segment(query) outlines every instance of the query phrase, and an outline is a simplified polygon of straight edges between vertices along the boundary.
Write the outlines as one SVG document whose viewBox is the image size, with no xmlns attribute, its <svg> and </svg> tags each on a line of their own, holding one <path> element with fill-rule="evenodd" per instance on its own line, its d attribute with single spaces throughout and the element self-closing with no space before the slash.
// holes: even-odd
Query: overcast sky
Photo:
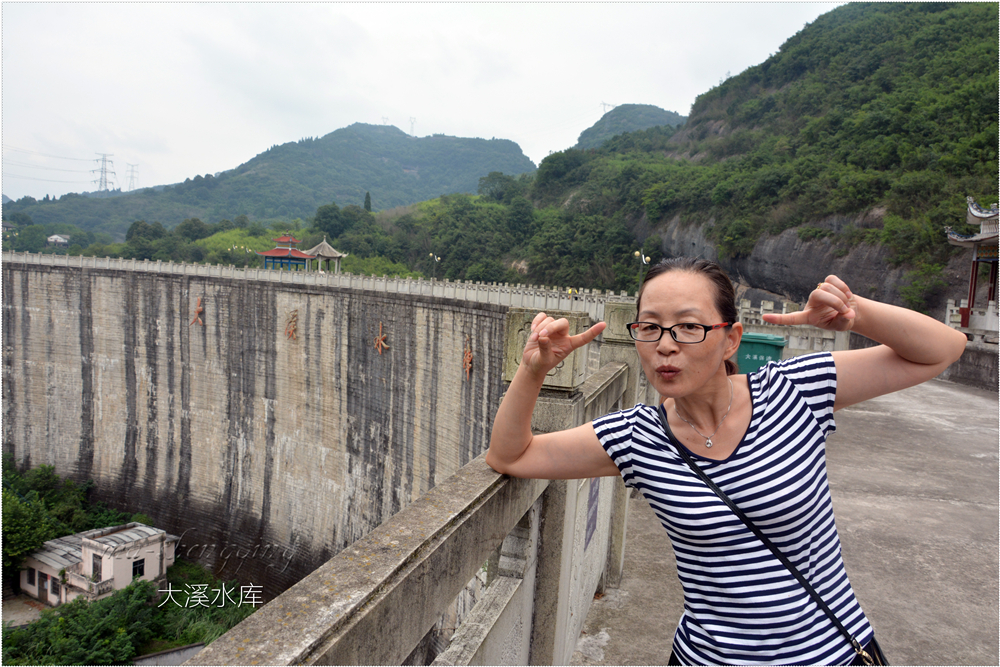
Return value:
<svg viewBox="0 0 1000 667">
<path fill-rule="evenodd" d="M 725 77 L 762 62 L 803 26 L 841 3 L 485 4 L 418 3 L 406 4 L 2 4 L 3 193 L 15 199 L 95 190 L 98 153 L 111 154 L 116 184 L 127 190 L 132 180 L 140 187 L 179 182 L 190 176 L 232 169 L 275 144 L 324 135 L 356 122 L 393 125 L 417 136 L 435 135 L 513 139 L 536 165 L 549 153 L 567 148 L 613 104 L 652 104 L 687 116 L 694 99 Z"/>
</svg>

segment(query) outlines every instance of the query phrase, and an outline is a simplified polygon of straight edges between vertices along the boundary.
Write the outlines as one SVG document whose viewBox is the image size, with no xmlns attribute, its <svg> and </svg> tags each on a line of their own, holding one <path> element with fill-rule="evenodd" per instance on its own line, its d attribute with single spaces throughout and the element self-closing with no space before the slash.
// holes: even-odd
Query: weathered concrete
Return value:
<svg viewBox="0 0 1000 667">
<path fill-rule="evenodd" d="M 96 480 L 97 499 L 151 515 L 157 525 L 183 537 L 177 553 L 213 568 L 218 575 L 264 586 L 266 597 L 274 596 L 484 451 L 502 391 L 502 333 L 507 307 L 424 296 L 377 293 L 320 286 L 141 271 L 3 263 L 4 344 L 3 449 L 24 466 L 52 464 L 60 475 Z M 373 343 L 381 329 L 390 347 L 380 355 Z M 466 349 L 473 355 L 471 370 L 462 367 Z"/>
<path fill-rule="evenodd" d="M 828 470 L 845 560 L 854 589 L 892 664 L 938 664 L 993 665 L 998 663 L 998 431 L 998 407 L 996 393 L 936 380 L 837 412 L 837 431 L 827 443 Z M 668 658 L 677 621 L 684 607 L 668 537 L 641 496 L 630 503 L 629 537 L 621 589 L 608 591 L 593 604 L 574 656 L 573 664 L 664 664 Z"/>
<path fill-rule="evenodd" d="M 969 342 L 961 358 L 942 373 L 941 378 L 950 381 L 995 392 L 1000 391 L 1000 376 L 998 376 L 998 349 L 996 345 L 974 342 Z"/>
<path fill-rule="evenodd" d="M 496 474 L 479 458 L 323 565 L 198 654 L 197 664 L 400 664 L 462 588 L 471 574 L 476 571 L 525 515 L 548 483 L 541 480 L 517 480 Z"/>
</svg>

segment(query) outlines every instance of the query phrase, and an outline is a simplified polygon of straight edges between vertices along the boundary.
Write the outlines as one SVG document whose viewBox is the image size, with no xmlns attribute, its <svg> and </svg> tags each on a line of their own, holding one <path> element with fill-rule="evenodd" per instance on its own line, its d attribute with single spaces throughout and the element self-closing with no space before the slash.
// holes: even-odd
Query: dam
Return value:
<svg viewBox="0 0 1000 667">
<path fill-rule="evenodd" d="M 456 283 L 60 256 L 5 254 L 3 260 L 4 346 L 4 449 L 21 467 L 52 464 L 60 475 L 95 480 L 95 499 L 152 516 L 156 525 L 183 537 L 177 553 L 212 568 L 218 576 L 263 585 L 268 604 L 191 660 L 197 664 L 420 664 L 568 664 L 595 594 L 617 586 L 622 574 L 629 497 L 619 478 L 551 482 L 504 478 L 482 463 L 496 407 L 518 359 L 533 311 L 544 310 L 568 317 L 577 331 L 600 319 L 610 324 L 601 337 L 572 355 L 547 381 L 531 423 L 537 433 L 577 425 L 621 406 L 653 401 L 623 324 L 634 318 L 634 300 L 628 296 L 519 286 Z M 446 645 L 421 648 L 464 586 L 481 575 L 489 587 Z M 798 328 L 795 347 L 804 351 L 836 344 L 823 332 Z"/>
<path fill-rule="evenodd" d="M 485 451 L 503 388 L 504 325 L 510 306 L 589 308 L 599 318 L 608 295 L 581 295 L 470 284 L 77 257 L 6 254 L 3 263 L 4 402 L 3 449 L 22 467 L 51 464 L 61 476 L 95 481 L 94 497 L 117 507 L 148 514 L 161 527 L 183 537 L 178 554 L 201 562 L 221 576 L 262 584 L 268 598 L 284 590 Z"/>
</svg>

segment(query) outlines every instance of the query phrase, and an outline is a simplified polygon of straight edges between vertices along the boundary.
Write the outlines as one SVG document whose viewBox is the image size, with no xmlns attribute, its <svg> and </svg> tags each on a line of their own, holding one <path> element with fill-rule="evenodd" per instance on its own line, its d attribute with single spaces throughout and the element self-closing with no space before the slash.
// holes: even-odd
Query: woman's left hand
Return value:
<svg viewBox="0 0 1000 667">
<path fill-rule="evenodd" d="M 803 310 L 785 314 L 764 314 L 763 318 L 767 323 L 782 325 L 812 325 L 826 330 L 843 331 L 853 329 L 858 314 L 856 298 L 846 283 L 834 275 L 829 275 L 824 282 L 820 283 L 811 293 Z"/>
</svg>

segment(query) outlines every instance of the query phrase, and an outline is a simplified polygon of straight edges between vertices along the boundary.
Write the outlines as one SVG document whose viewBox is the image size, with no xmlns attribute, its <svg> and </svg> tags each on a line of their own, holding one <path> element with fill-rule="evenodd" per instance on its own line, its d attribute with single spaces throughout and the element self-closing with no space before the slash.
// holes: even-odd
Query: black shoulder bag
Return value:
<svg viewBox="0 0 1000 667">
<path fill-rule="evenodd" d="M 676 450 L 689 466 L 757 537 L 790 572 L 835 625 L 855 650 L 857 655 L 854 665 L 889 665 L 874 636 L 864 648 L 860 644 L 843 625 L 805 578 L 800 574 L 794 566 L 739 508 L 707 475 L 695 462 L 683 445 L 679 445 Z M 661 423 L 668 438 L 672 435 L 662 403 L 658 408 L 658 413 Z"/>
</svg>

